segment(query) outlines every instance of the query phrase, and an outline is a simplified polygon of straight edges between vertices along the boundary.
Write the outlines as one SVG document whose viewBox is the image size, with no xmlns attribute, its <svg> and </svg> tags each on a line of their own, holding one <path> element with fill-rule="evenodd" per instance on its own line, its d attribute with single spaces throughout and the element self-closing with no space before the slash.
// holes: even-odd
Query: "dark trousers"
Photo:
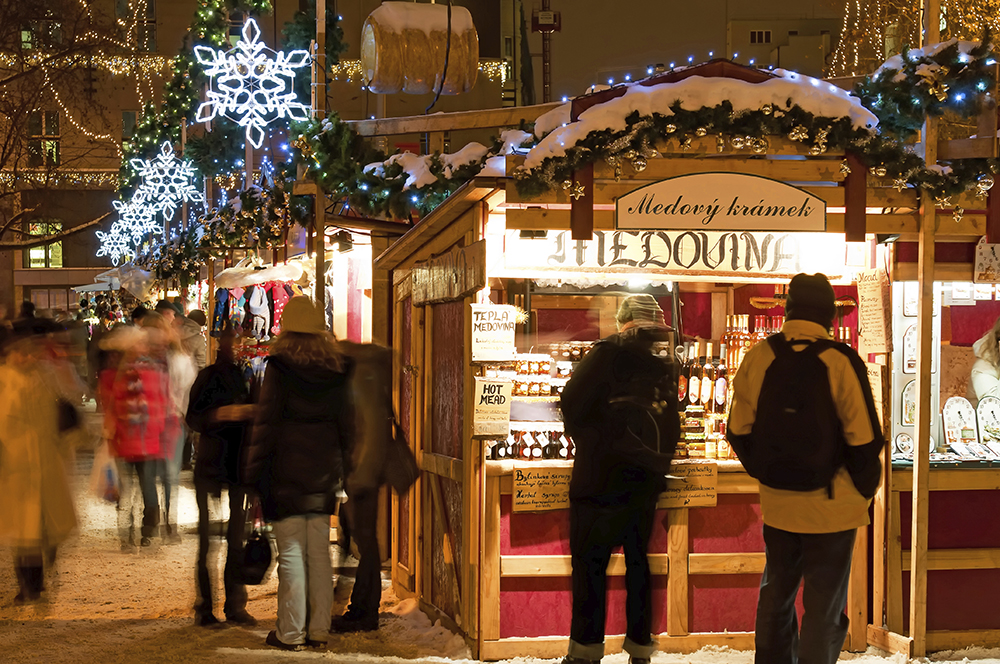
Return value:
<svg viewBox="0 0 1000 664">
<path fill-rule="evenodd" d="M 15 548 L 13 558 L 15 574 L 22 599 L 35 599 L 44 589 L 44 566 L 54 564 L 56 552 L 55 546 L 43 549 L 35 547 L 31 548 Z"/>
<path fill-rule="evenodd" d="M 849 620 L 844 613 L 856 530 L 819 534 L 793 533 L 763 525 L 766 556 L 766 565 L 761 582 L 756 621 L 755 660 L 756 664 L 832 664 L 837 661 L 847 633 Z M 802 629 L 798 628 L 795 605 L 798 589 L 804 580 Z"/>
<path fill-rule="evenodd" d="M 348 539 L 353 539 L 357 545 L 360 558 L 348 609 L 348 613 L 360 619 L 377 619 L 381 600 L 381 555 L 377 535 L 377 526 L 379 495 L 378 490 L 370 490 L 357 493 L 352 493 L 349 500 L 341 506 L 340 517 L 347 537 L 342 543 L 343 548 L 347 549 L 349 545 Z"/>
<path fill-rule="evenodd" d="M 244 535 L 246 516 L 244 505 L 245 491 L 240 487 L 231 485 L 228 490 L 230 515 L 226 530 L 227 550 L 223 576 L 225 592 L 224 614 L 229 615 L 242 612 L 246 608 L 247 596 L 245 585 L 238 581 L 238 570 L 243 558 Z M 214 496 L 217 500 L 221 500 L 220 488 L 217 484 L 196 478 L 195 483 L 196 502 L 198 507 L 198 549 L 196 569 L 197 598 L 195 608 L 196 614 L 211 614 L 213 609 L 212 584 L 208 563 L 210 554 L 214 558 L 215 552 L 211 550 L 209 500 L 209 496 Z"/>
<path fill-rule="evenodd" d="M 602 506 L 583 500 L 575 500 L 570 502 L 570 544 L 572 564 L 572 614 L 570 634 L 572 641 L 582 645 L 603 644 L 606 613 L 606 572 L 612 551 L 622 545 L 626 566 L 626 602 L 627 638 L 639 646 L 651 644 L 651 583 L 647 552 L 655 511 L 657 494 L 636 497 L 624 505 Z"/>
</svg>

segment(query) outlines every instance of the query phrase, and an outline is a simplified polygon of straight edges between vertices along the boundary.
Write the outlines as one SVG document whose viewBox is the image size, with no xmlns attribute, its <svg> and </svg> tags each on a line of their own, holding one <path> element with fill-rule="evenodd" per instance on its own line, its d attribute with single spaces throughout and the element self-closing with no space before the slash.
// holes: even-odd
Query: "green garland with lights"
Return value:
<svg viewBox="0 0 1000 664">
<path fill-rule="evenodd" d="M 282 30 L 282 45 L 285 50 L 310 50 L 312 40 L 316 38 L 316 0 L 307 0 L 306 8 L 296 12 L 291 20 L 287 22 Z M 348 45 L 344 40 L 344 34 L 339 22 L 340 17 L 328 7 L 326 11 L 325 51 L 327 68 L 339 62 L 340 55 L 347 50 Z M 309 97 L 310 74 L 306 68 L 297 72 L 295 78 L 295 92 L 302 97 Z"/>
<path fill-rule="evenodd" d="M 185 145 L 184 155 L 202 175 L 210 178 L 220 175 L 227 175 L 240 169 L 244 155 L 245 130 L 226 118 L 216 118 L 213 122 L 213 130 L 199 137 L 189 138 Z"/>
<path fill-rule="evenodd" d="M 996 82 L 994 67 L 997 59 L 990 42 L 990 33 L 988 27 L 980 43 L 966 52 L 961 49 L 962 44 L 956 40 L 948 46 L 930 54 L 904 47 L 899 55 L 900 69 L 885 65 L 877 72 L 857 84 L 853 94 L 879 118 L 879 133 L 905 141 L 918 133 L 927 117 L 938 117 L 950 112 L 962 118 L 976 117 L 982 110 L 986 91 L 994 89 Z"/>
<path fill-rule="evenodd" d="M 198 280 L 201 268 L 204 263 L 204 256 L 200 249 L 200 230 L 195 224 L 181 231 L 168 241 L 152 248 L 146 253 L 135 258 L 133 264 L 152 273 L 155 279 L 162 283 L 176 278 L 184 287 Z"/>
</svg>

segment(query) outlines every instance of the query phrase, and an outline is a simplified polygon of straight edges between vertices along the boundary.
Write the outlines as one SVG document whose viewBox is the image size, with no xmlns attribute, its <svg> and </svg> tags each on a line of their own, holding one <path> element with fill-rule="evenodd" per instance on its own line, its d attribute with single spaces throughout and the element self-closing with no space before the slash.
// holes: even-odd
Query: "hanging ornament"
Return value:
<svg viewBox="0 0 1000 664">
<path fill-rule="evenodd" d="M 953 218 L 956 223 L 961 222 L 965 212 L 964 208 L 960 206 L 956 206 L 953 210 Z"/>
<path fill-rule="evenodd" d="M 817 145 L 813 145 L 808 149 L 808 154 L 812 156 L 817 156 L 823 152 L 823 149 Z"/>
<path fill-rule="evenodd" d="M 726 142 L 725 138 L 721 135 L 716 135 L 716 149 L 718 153 L 724 152 L 726 148 Z"/>
<path fill-rule="evenodd" d="M 630 160 L 634 158 L 638 154 L 636 150 L 630 148 L 624 151 L 621 156 L 626 160 Z"/>
<path fill-rule="evenodd" d="M 995 180 L 993 176 L 987 173 L 983 173 L 977 177 L 976 183 L 977 193 L 980 197 L 986 196 L 988 191 L 994 186 Z"/>
<path fill-rule="evenodd" d="M 631 164 L 633 168 L 637 173 L 644 171 L 647 167 L 647 162 L 646 158 L 641 155 L 637 155 L 632 159 Z"/>
<path fill-rule="evenodd" d="M 620 163 L 616 163 L 614 169 L 614 177 L 616 182 L 620 182 L 622 173 L 622 167 Z"/>
<path fill-rule="evenodd" d="M 768 147 L 768 143 L 766 139 L 762 138 L 753 138 L 750 143 L 751 151 L 756 154 L 762 154 L 766 152 Z"/>
<path fill-rule="evenodd" d="M 885 177 L 887 173 L 886 167 L 882 166 L 872 167 L 869 170 L 870 174 L 877 177 Z"/>
<path fill-rule="evenodd" d="M 796 125 L 788 134 L 789 139 L 796 141 L 800 141 L 805 140 L 808 136 L 808 129 L 804 126 L 800 125 Z"/>
<path fill-rule="evenodd" d="M 773 106 L 770 104 L 765 104 L 765 105 L 761 107 L 761 112 L 765 115 L 771 115 L 773 111 Z"/>
<path fill-rule="evenodd" d="M 907 184 L 907 180 L 901 177 L 893 180 L 893 186 L 896 190 L 901 192 L 906 188 Z"/>
<path fill-rule="evenodd" d="M 572 181 L 567 179 L 567 180 L 562 181 L 561 185 L 563 190 L 568 190 L 572 187 L 573 183 Z"/>
<path fill-rule="evenodd" d="M 296 139 L 292 141 L 292 146 L 300 150 L 302 154 L 305 158 L 311 158 L 313 155 L 313 151 L 308 141 L 304 135 L 299 135 Z"/>
<path fill-rule="evenodd" d="M 932 84 L 929 88 L 929 92 L 937 98 L 939 102 L 943 102 L 947 100 L 949 86 L 943 82 L 939 81 Z"/>
<path fill-rule="evenodd" d="M 944 209 L 952 206 L 951 198 L 948 196 L 942 196 L 935 198 L 935 203 L 938 208 Z"/>
<path fill-rule="evenodd" d="M 619 164 L 619 157 L 614 154 L 609 154 L 605 159 L 606 163 L 611 167 L 617 167 Z"/>
<path fill-rule="evenodd" d="M 683 151 L 687 151 L 691 149 L 692 145 L 692 137 L 685 137 L 681 143 L 679 148 Z"/>
<path fill-rule="evenodd" d="M 585 186 L 578 182 L 574 182 L 572 186 L 572 190 L 569 195 L 575 200 L 578 200 L 585 195 L 586 191 Z"/>
<path fill-rule="evenodd" d="M 667 124 L 664 128 L 665 133 L 670 134 L 671 134 L 677 131 L 677 126 L 673 124 Z"/>
<path fill-rule="evenodd" d="M 840 165 L 840 174 L 847 176 L 851 173 L 851 169 L 847 160 L 843 160 Z"/>
<path fill-rule="evenodd" d="M 707 135 L 707 129 L 704 127 L 698 127 L 695 131 L 695 135 L 698 137 L 703 137 Z"/>
<path fill-rule="evenodd" d="M 747 140 L 742 136 L 734 136 L 730 139 L 730 143 L 734 149 L 740 150 L 744 148 L 747 144 Z"/>
</svg>

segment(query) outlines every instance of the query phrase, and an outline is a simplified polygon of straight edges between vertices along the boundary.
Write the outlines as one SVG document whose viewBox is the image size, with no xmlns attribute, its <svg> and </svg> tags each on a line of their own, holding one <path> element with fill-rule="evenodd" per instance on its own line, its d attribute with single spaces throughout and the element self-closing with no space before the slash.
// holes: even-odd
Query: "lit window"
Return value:
<svg viewBox="0 0 1000 664">
<path fill-rule="evenodd" d="M 55 111 L 36 111 L 29 114 L 27 126 L 28 150 L 28 164 L 32 167 L 54 166 L 59 164 L 60 147 L 59 113 Z"/>
<path fill-rule="evenodd" d="M 24 251 L 24 268 L 63 268 L 62 242 L 58 241 L 46 245 L 30 248 Z M 46 236 L 61 232 L 63 222 L 51 220 L 35 220 L 27 223 L 25 231 L 28 235 L 39 236 Z"/>
</svg>

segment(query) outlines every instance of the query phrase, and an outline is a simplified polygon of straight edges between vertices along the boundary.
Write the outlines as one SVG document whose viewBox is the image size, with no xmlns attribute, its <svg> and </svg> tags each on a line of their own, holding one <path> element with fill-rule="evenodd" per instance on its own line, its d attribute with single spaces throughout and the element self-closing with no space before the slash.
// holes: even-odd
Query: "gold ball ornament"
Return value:
<svg viewBox="0 0 1000 664">
<path fill-rule="evenodd" d="M 726 142 L 725 138 L 721 135 L 716 135 L 716 149 L 718 153 L 724 152 L 726 148 Z"/>
<path fill-rule="evenodd" d="M 765 105 L 761 107 L 761 112 L 765 115 L 771 115 L 773 111 L 773 106 L 770 104 L 765 104 Z"/>
<path fill-rule="evenodd" d="M 797 125 L 790 131 L 788 135 L 789 139 L 796 141 L 800 141 L 805 140 L 808 136 L 808 132 L 807 128 L 801 125 Z"/>
<path fill-rule="evenodd" d="M 739 150 L 744 148 L 747 144 L 747 140 L 742 136 L 734 136 L 730 139 L 730 143 L 733 148 Z"/>
<path fill-rule="evenodd" d="M 632 159 L 631 164 L 633 168 L 636 172 L 640 172 L 644 171 L 647 167 L 647 162 L 646 158 L 640 155 L 638 155 Z"/>
<path fill-rule="evenodd" d="M 753 138 L 750 144 L 751 151 L 756 154 L 763 154 L 767 151 L 768 147 L 768 143 L 766 139 L 762 138 Z"/>
<path fill-rule="evenodd" d="M 698 137 L 703 137 L 707 135 L 707 129 L 703 127 L 698 127 L 695 131 L 695 135 Z"/>
<path fill-rule="evenodd" d="M 573 186 L 573 182 L 572 181 L 567 179 L 567 180 L 562 181 L 561 186 L 563 190 L 568 190 Z"/>
<path fill-rule="evenodd" d="M 983 173 L 977 177 L 976 184 L 977 189 L 983 192 L 989 191 L 995 185 L 995 180 L 993 176 L 987 173 Z"/>
<path fill-rule="evenodd" d="M 668 134 L 676 133 L 677 129 L 678 129 L 676 125 L 672 124 L 668 124 L 664 127 L 664 131 Z"/>
<path fill-rule="evenodd" d="M 878 167 L 871 167 L 869 170 L 870 174 L 877 177 L 886 177 L 887 172 L 885 167 L 880 166 Z"/>
</svg>

